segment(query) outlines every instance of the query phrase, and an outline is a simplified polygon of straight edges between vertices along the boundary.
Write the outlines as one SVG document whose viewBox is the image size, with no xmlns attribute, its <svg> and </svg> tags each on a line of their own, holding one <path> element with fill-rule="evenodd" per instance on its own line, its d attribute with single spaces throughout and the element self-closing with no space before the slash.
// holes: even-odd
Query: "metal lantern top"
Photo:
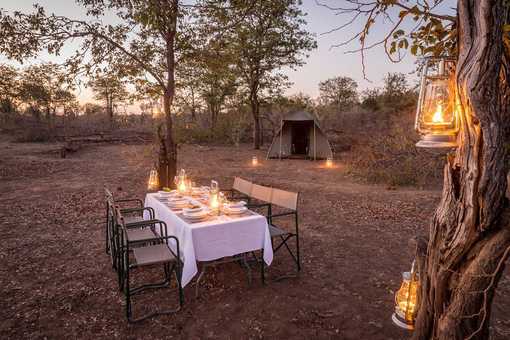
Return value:
<svg viewBox="0 0 510 340">
<path fill-rule="evenodd" d="M 455 59 L 448 57 L 430 57 L 424 59 L 420 87 L 415 124 L 415 129 L 421 134 L 421 139 L 417 144 L 418 147 L 432 148 L 453 148 L 457 146 L 456 138 L 458 130 L 458 108 L 454 75 L 455 75 Z"/>
</svg>

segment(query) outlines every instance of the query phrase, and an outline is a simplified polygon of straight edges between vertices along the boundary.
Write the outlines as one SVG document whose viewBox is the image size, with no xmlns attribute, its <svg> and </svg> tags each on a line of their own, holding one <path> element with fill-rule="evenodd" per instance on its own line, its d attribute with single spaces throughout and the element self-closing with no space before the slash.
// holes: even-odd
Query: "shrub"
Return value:
<svg viewBox="0 0 510 340">
<path fill-rule="evenodd" d="M 32 126 L 34 127 L 29 127 L 23 130 L 19 136 L 16 140 L 19 142 L 26 142 L 31 143 L 42 142 L 46 142 L 53 141 L 54 137 L 49 129 L 45 127 L 37 126 Z"/>
<path fill-rule="evenodd" d="M 371 131 L 370 135 L 366 137 L 365 142 L 354 145 L 347 162 L 349 172 L 370 182 L 379 183 L 386 183 L 393 186 L 415 185 L 420 186 L 439 184 L 442 174 L 442 167 L 444 163 L 444 156 L 419 149 L 415 145 L 417 137 L 413 132 L 412 124 L 408 119 L 403 121 L 399 120 L 393 122 L 388 131 L 381 130 L 377 131 Z"/>
</svg>

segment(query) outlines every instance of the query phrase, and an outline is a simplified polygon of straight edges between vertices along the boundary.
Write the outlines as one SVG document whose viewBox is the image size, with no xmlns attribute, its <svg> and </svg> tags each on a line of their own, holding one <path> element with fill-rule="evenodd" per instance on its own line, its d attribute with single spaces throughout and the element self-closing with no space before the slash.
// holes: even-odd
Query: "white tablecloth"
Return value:
<svg viewBox="0 0 510 340">
<path fill-rule="evenodd" d="M 231 217 L 223 215 L 210 220 L 198 223 L 190 223 L 182 219 L 179 215 L 157 199 L 158 193 L 148 193 L 145 199 L 145 206 L 154 208 L 155 218 L 164 221 L 167 225 L 169 235 L 177 236 L 180 246 L 181 257 L 183 264 L 182 286 L 187 285 L 198 272 L 197 261 L 210 261 L 247 252 L 263 249 L 263 259 L 268 266 L 272 263 L 273 253 L 270 235 L 266 218 L 258 214 L 244 217 Z"/>
</svg>

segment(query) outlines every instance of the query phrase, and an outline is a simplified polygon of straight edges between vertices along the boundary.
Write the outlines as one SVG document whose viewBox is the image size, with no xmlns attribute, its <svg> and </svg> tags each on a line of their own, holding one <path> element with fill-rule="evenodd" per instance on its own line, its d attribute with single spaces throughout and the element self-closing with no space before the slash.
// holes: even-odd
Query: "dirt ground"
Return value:
<svg viewBox="0 0 510 340">
<path fill-rule="evenodd" d="M 12 143 L 4 139 L 0 140 L 0 227 L 3 241 L 0 245 L 0 339 L 41 338 L 126 338 L 239 339 L 243 338 L 394 339 L 408 338 L 409 334 L 391 323 L 395 291 L 399 286 L 402 272 L 410 268 L 413 253 L 408 241 L 417 234 L 426 234 L 428 221 L 440 196 L 439 190 L 396 189 L 362 184 L 347 176 L 340 161 L 334 169 L 325 169 L 322 164 L 302 160 L 266 161 L 254 169 L 248 163 L 254 153 L 264 160 L 264 151 L 254 152 L 249 148 L 184 146 L 179 150 L 180 166 L 186 168 L 197 182 L 206 184 L 211 179 L 217 179 L 223 187 L 229 187 L 235 174 L 259 183 L 300 192 L 300 207 L 303 271 L 299 277 L 262 285 L 257 274 L 252 285 L 248 285 L 245 273 L 237 264 L 226 264 L 209 271 L 198 299 L 194 295 L 194 281 L 185 288 L 185 308 L 176 315 L 156 318 L 134 325 L 128 325 L 124 315 L 123 297 L 116 287 L 116 277 L 104 248 L 104 218 L 103 185 L 111 188 L 118 197 L 143 197 L 151 162 L 151 148 L 144 145 L 116 145 L 87 147 L 65 159 L 60 159 L 57 144 L 26 144 Z M 495 298 L 492 320 L 493 339 L 510 339 L 510 276 L 507 269 Z M 169 287 L 136 301 L 152 307 L 172 304 L 178 300 L 174 290 Z M 268 278 L 295 270 L 289 258 L 282 251 L 268 269 Z"/>
</svg>

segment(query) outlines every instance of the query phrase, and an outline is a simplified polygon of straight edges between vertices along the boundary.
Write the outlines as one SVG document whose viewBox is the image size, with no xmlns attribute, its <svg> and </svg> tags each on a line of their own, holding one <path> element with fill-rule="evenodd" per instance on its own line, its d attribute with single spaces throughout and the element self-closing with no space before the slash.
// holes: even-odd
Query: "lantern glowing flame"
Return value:
<svg viewBox="0 0 510 340">
<path fill-rule="evenodd" d="M 219 200 L 218 193 L 211 193 L 209 201 L 210 208 L 215 211 L 219 208 L 220 204 L 219 205 Z"/>
<path fill-rule="evenodd" d="M 331 168 L 333 167 L 333 159 L 330 157 L 328 157 L 326 161 L 326 167 Z"/>
<path fill-rule="evenodd" d="M 432 121 L 434 123 L 444 123 L 443 113 L 442 106 L 441 104 L 438 104 L 435 112 L 433 116 Z"/>
<path fill-rule="evenodd" d="M 178 191 L 181 193 L 185 193 L 187 189 L 185 181 L 184 180 L 179 182 Z"/>
<path fill-rule="evenodd" d="M 258 160 L 257 156 L 253 156 L 252 159 L 251 163 L 253 167 L 254 166 L 257 166 L 258 164 Z"/>
<path fill-rule="evenodd" d="M 188 182 L 185 170 L 183 169 L 181 169 L 179 174 L 180 175 L 176 177 L 176 181 L 177 191 L 182 194 L 184 194 L 189 190 L 187 189 L 191 189 L 189 185 L 188 186 Z"/>
<path fill-rule="evenodd" d="M 407 329 L 414 329 L 414 324 L 419 304 L 419 295 L 420 287 L 419 274 L 414 269 L 414 261 L 411 272 L 404 272 L 402 275 L 403 279 L 402 284 L 395 296 L 395 312 L 392 317 L 393 322 L 398 326 Z"/>
<path fill-rule="evenodd" d="M 211 188 L 209 198 L 209 205 L 210 209 L 214 212 L 218 212 L 219 214 L 221 203 L 220 194 L 219 189 L 218 182 L 213 180 L 212 182 L 211 180 Z"/>
<path fill-rule="evenodd" d="M 456 103 L 455 60 L 450 58 L 426 58 L 424 63 L 415 122 L 415 129 L 421 136 L 420 141 L 416 144 L 418 147 L 446 149 L 457 147 L 457 135 L 459 127 L 458 120 L 459 109 Z"/>
</svg>

